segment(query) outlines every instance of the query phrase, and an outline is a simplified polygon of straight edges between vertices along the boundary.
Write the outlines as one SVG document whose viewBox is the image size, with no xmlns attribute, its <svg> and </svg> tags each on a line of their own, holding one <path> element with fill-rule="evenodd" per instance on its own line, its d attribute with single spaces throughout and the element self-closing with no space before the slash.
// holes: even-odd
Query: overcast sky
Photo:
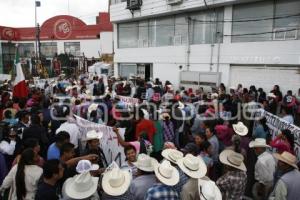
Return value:
<svg viewBox="0 0 300 200">
<path fill-rule="evenodd" d="M 37 8 L 38 12 L 38 21 L 41 25 L 45 20 L 57 15 L 68 14 L 79 18 L 88 24 L 94 24 L 98 12 L 108 10 L 108 0 L 41 0 L 41 7 Z M 34 10 L 35 0 L 0 0 L 0 26 L 23 27 L 33 27 L 35 23 L 35 14 Z M 69 3 L 69 10 L 68 7 L 68 1 Z"/>
</svg>

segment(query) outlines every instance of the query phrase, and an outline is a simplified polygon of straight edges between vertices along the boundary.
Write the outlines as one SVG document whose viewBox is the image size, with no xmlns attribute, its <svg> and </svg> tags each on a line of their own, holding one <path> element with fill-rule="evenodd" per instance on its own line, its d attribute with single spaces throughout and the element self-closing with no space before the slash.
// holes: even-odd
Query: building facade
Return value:
<svg viewBox="0 0 300 200">
<path fill-rule="evenodd" d="M 46 64 L 49 69 L 51 68 L 51 63 L 55 55 L 65 53 L 70 54 L 75 57 L 75 62 L 84 57 L 87 58 L 95 58 L 95 59 L 107 54 L 112 55 L 113 51 L 113 32 L 112 34 L 113 27 L 110 21 L 109 13 L 100 13 L 96 18 L 96 24 L 92 25 L 87 25 L 81 20 L 73 16 L 63 15 L 53 17 L 44 22 L 40 27 L 40 56 L 46 59 Z M 18 44 L 18 51 L 23 63 L 27 63 L 31 64 L 31 60 L 36 56 L 37 48 L 36 41 L 36 28 L 32 27 L 26 28 L 20 28 L 4 27 L 0 26 L 0 73 L 7 74 L 9 73 L 13 65 L 16 51 L 16 44 Z"/>
<path fill-rule="evenodd" d="M 295 92 L 300 86 L 300 1 L 295 0 L 198 0 L 112 0 L 110 7 L 111 21 L 114 25 L 114 53 L 115 74 L 127 77 L 138 74 L 147 78 L 159 78 L 163 81 L 169 80 L 176 86 L 183 85 L 187 87 L 204 86 L 213 86 L 222 82 L 229 86 L 236 86 L 239 82 L 245 87 L 252 85 L 263 88 L 268 91 L 276 84 L 280 85 L 284 91 L 291 89 Z"/>
</svg>

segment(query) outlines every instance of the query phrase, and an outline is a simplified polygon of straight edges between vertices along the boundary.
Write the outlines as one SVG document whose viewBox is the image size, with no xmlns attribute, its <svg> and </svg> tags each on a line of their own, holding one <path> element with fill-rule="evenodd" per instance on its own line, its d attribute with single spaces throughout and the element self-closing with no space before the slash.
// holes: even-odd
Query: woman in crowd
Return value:
<svg viewBox="0 0 300 200">
<path fill-rule="evenodd" d="M 9 200 L 30 200 L 34 199 L 37 188 L 37 185 L 40 178 L 42 174 L 43 170 L 35 164 L 37 161 L 37 154 L 31 149 L 26 149 L 22 154 L 19 163 L 12 168 L 9 173 L 4 180 L 2 185 L 0 189 L 0 191 L 4 191 L 6 189 L 10 188 Z"/>
<path fill-rule="evenodd" d="M 293 154 L 294 154 L 294 136 L 291 132 L 290 130 L 286 129 L 284 131 L 283 129 L 279 135 L 277 135 L 275 139 L 271 141 L 270 146 L 276 149 L 278 153 L 281 153 L 285 151 L 289 152 Z"/>
</svg>

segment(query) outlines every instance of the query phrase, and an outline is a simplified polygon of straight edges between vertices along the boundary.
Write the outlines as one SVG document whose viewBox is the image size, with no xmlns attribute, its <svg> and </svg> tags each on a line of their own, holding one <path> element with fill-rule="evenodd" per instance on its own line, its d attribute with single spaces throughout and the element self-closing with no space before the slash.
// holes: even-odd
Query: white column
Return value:
<svg viewBox="0 0 300 200">
<path fill-rule="evenodd" d="M 232 5 L 230 6 L 225 6 L 224 11 L 224 21 L 232 21 L 233 10 L 233 6 Z M 232 33 L 232 23 L 230 22 L 224 22 L 223 33 L 225 35 L 231 35 Z M 227 36 L 224 36 L 223 41 L 224 44 L 229 43 L 231 43 L 231 37 Z"/>
</svg>

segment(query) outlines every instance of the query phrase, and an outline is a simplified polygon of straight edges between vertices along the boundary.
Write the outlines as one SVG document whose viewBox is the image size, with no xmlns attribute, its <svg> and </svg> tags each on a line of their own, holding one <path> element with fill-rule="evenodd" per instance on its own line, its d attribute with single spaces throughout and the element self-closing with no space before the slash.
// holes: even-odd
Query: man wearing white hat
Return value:
<svg viewBox="0 0 300 200">
<path fill-rule="evenodd" d="M 138 176 L 132 182 L 130 188 L 130 192 L 134 198 L 136 200 L 143 200 L 146 192 L 156 183 L 156 178 L 154 172 L 154 168 L 158 163 L 155 159 L 145 154 L 140 154 L 138 157 L 137 162 L 133 163 L 136 166 L 138 170 Z"/>
<path fill-rule="evenodd" d="M 263 200 L 267 198 L 273 185 L 273 179 L 275 171 L 276 163 L 274 158 L 271 153 L 270 154 L 267 150 L 270 146 L 266 144 L 266 140 L 262 138 L 256 138 L 255 140 L 250 142 L 249 145 L 250 148 L 254 148 L 255 153 L 258 157 L 257 161 L 255 165 L 255 178 L 256 182 L 253 186 L 252 192 L 253 192 L 254 199 L 261 200 Z"/>
<path fill-rule="evenodd" d="M 108 165 L 107 161 L 104 154 L 103 150 L 99 147 L 100 143 L 100 139 L 102 138 L 103 134 L 102 132 L 97 132 L 94 130 L 90 130 L 92 131 L 87 132 L 86 137 L 87 147 L 85 150 L 84 155 L 93 154 L 99 155 L 98 164 L 100 167 L 101 168 L 107 167 Z"/>
<path fill-rule="evenodd" d="M 205 177 L 198 179 L 198 191 L 200 199 L 201 200 L 222 200 L 222 194 L 220 190 L 216 184 L 216 183 L 212 181 L 207 177 L 205 175 Z"/>
<path fill-rule="evenodd" d="M 129 191 L 129 189 L 132 179 L 132 177 L 129 171 L 127 170 L 120 169 L 118 165 L 114 162 L 110 167 L 112 168 L 110 169 L 104 173 L 102 180 L 102 187 L 104 192 L 101 199 L 104 200 L 129 200 L 133 199 Z"/>
<path fill-rule="evenodd" d="M 207 168 L 206 165 L 202 159 L 202 158 L 194 156 L 191 154 L 187 154 L 185 157 L 177 161 L 179 167 L 186 175 L 190 177 L 186 184 L 182 187 L 182 190 L 180 194 L 181 196 L 181 200 L 199 200 L 200 198 L 198 190 L 198 179 L 204 177 L 207 172 Z"/>
<path fill-rule="evenodd" d="M 220 189 L 222 193 L 223 198 L 227 200 L 242 200 L 245 191 L 247 180 L 247 176 L 246 172 L 247 170 L 245 164 L 243 163 L 244 159 L 244 158 L 241 153 L 237 153 L 231 150 L 225 150 L 223 151 L 222 151 L 219 157 L 221 163 L 223 163 L 227 172 L 217 180 L 216 184 Z"/>
<path fill-rule="evenodd" d="M 155 174 L 158 182 L 149 189 L 146 194 L 144 199 L 147 200 L 161 200 L 165 199 L 180 200 L 179 195 L 173 187 L 175 185 L 179 182 L 179 173 L 177 169 L 170 164 L 170 161 L 164 159 L 161 163 L 156 165 L 155 168 Z"/>
<path fill-rule="evenodd" d="M 174 186 L 174 188 L 179 195 L 181 191 L 183 186 L 186 184 L 189 178 L 180 168 L 178 165 L 177 161 L 183 158 L 184 156 L 182 152 L 177 150 L 178 149 L 166 149 L 162 151 L 162 154 L 163 158 L 171 162 L 171 165 L 175 167 L 178 170 L 180 179 L 179 178 L 179 182 Z"/>
<path fill-rule="evenodd" d="M 278 168 L 283 174 L 277 182 L 274 190 L 270 196 L 269 200 L 294 200 L 299 199 L 300 195 L 300 173 L 298 169 L 296 156 L 295 156 L 290 153 L 285 151 L 281 154 L 274 154 L 274 156 L 278 161 Z"/>
</svg>

